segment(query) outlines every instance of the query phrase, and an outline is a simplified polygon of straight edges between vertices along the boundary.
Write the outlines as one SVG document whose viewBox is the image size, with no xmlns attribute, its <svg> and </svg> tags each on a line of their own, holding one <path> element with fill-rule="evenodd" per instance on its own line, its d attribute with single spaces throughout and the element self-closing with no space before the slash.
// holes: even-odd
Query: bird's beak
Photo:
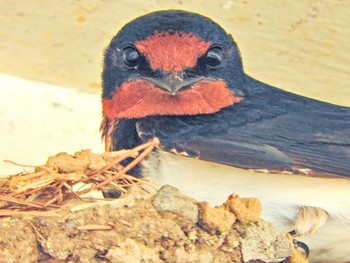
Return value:
<svg viewBox="0 0 350 263">
<path fill-rule="evenodd" d="M 170 73 L 161 78 L 141 77 L 143 79 L 151 82 L 157 87 L 167 91 L 172 95 L 176 95 L 178 91 L 182 89 L 191 87 L 193 84 L 199 81 L 204 79 L 204 77 L 200 77 L 184 78 L 184 74 L 181 72 L 173 72 L 175 73 Z"/>
</svg>

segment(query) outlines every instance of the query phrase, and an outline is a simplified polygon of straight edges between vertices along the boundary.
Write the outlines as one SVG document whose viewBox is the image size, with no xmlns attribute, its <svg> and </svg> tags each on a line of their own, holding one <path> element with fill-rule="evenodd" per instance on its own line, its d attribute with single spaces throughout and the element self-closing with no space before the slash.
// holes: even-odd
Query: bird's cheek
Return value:
<svg viewBox="0 0 350 263">
<path fill-rule="evenodd" d="M 178 92 L 176 95 L 172 95 L 166 91 L 156 87 L 151 83 L 145 80 L 135 80 L 125 83 L 119 87 L 113 96 L 109 99 L 102 98 L 103 111 L 105 116 L 111 119 L 126 118 L 140 118 L 155 115 L 186 115 L 207 114 L 214 113 L 225 107 L 229 106 L 242 100 L 242 98 L 234 96 L 231 90 L 226 87 L 226 82 L 218 80 L 203 80 L 196 83 L 191 87 Z"/>
</svg>

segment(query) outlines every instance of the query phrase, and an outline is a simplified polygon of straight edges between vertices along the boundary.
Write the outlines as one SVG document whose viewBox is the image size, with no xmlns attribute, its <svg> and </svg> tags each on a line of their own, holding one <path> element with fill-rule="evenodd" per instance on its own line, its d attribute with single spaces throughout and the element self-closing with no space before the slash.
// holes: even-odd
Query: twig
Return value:
<svg viewBox="0 0 350 263">
<path fill-rule="evenodd" d="M 92 207 L 104 205 L 113 205 L 120 204 L 125 202 L 125 198 L 117 198 L 119 199 L 114 199 L 109 201 L 103 200 L 98 201 L 96 202 L 84 204 L 79 205 L 75 206 L 70 209 L 71 212 L 74 212 L 86 209 Z"/>
<path fill-rule="evenodd" d="M 110 230 L 113 228 L 109 225 L 98 225 L 90 224 L 92 225 L 88 225 L 78 226 L 77 229 L 80 230 L 86 230 L 90 231 L 99 230 Z"/>
<path fill-rule="evenodd" d="M 3 162 L 11 163 L 12 164 L 17 166 L 26 167 L 34 168 L 38 166 L 32 165 L 26 165 L 20 164 L 10 160 L 3 160 Z"/>
<path fill-rule="evenodd" d="M 155 187 L 152 183 L 144 179 L 138 178 L 125 174 L 131 169 L 141 162 L 159 143 L 158 138 L 154 138 L 146 143 L 130 150 L 126 150 L 110 153 L 103 153 L 107 156 L 108 163 L 100 169 L 92 171 L 87 167 L 77 171 L 69 173 L 61 173 L 55 168 L 48 165 L 39 166 L 23 165 L 7 160 L 5 161 L 18 166 L 36 168 L 35 172 L 18 174 L 0 181 L 0 216 L 23 216 L 27 215 L 36 216 L 59 216 L 55 214 L 45 211 L 41 212 L 37 211 L 29 211 L 33 209 L 38 210 L 58 208 L 61 202 L 73 198 L 78 198 L 82 195 L 101 188 L 109 184 L 113 188 L 122 194 L 126 193 L 128 188 L 135 185 L 147 192 L 150 192 L 142 186 Z M 113 168 L 118 164 L 127 158 L 134 158 L 128 165 L 118 170 Z M 91 186 L 89 188 L 76 190 L 72 187 L 80 183 Z M 110 158 L 115 156 L 115 160 Z M 108 199 L 101 199 L 105 201 Z"/>
<path fill-rule="evenodd" d="M 140 146 L 133 149 L 133 151 L 139 151 L 144 149 L 144 151 L 130 163 L 118 172 L 115 175 L 101 183 L 95 186 L 94 189 L 97 189 L 102 187 L 108 184 L 118 178 L 121 174 L 125 174 L 128 171 L 134 167 L 150 153 L 154 148 L 156 146 L 159 144 L 159 139 L 155 137 L 152 140 L 145 144 Z M 109 167 L 110 168 L 113 166 Z"/>
<path fill-rule="evenodd" d="M 0 216 L 26 216 L 45 217 L 61 217 L 61 215 L 54 213 L 50 211 L 22 211 L 6 209 L 0 209 Z"/>
<path fill-rule="evenodd" d="M 90 176 L 101 173 L 112 168 L 114 166 L 119 163 L 123 160 L 133 155 L 137 152 L 144 150 L 146 151 L 149 147 L 152 149 L 147 152 L 149 153 L 153 148 L 159 144 L 159 139 L 155 137 L 155 138 L 144 144 L 136 147 L 130 150 L 125 154 L 124 154 L 120 157 L 116 158 L 114 161 L 100 169 L 101 170 L 94 171 Z M 134 160 L 141 160 L 145 157 L 142 158 L 141 159 L 139 154 Z M 135 166 L 137 163 L 134 165 Z"/>
<path fill-rule="evenodd" d="M 25 202 L 27 201 L 17 199 L 12 197 L 6 196 L 0 196 L 0 201 L 6 201 L 4 202 L 19 204 L 32 207 L 39 208 L 43 208 L 47 205 L 36 202 Z M 57 207 L 59 206 L 52 205 L 52 207 L 58 208 Z"/>
</svg>

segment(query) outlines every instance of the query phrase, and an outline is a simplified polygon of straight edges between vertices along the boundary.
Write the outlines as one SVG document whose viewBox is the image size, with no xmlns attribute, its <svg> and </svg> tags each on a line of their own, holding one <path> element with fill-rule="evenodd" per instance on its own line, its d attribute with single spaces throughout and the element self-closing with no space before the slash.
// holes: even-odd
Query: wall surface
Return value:
<svg viewBox="0 0 350 263">
<path fill-rule="evenodd" d="M 341 104 L 350 105 L 350 47 L 349 43 L 350 31 L 350 1 L 322 0 L 279 1 L 271 0 L 262 1 L 256 0 L 215 1 L 197 0 L 167 1 L 153 0 L 147 1 L 133 0 L 129 1 L 97 0 L 74 1 L 70 0 L 30 0 L 26 1 L 16 0 L 1 0 L 0 5 L 0 38 L 0 72 L 18 75 L 23 77 L 96 92 L 100 90 L 100 76 L 103 51 L 111 38 L 125 23 L 134 18 L 149 12 L 161 9 L 183 9 L 200 13 L 210 17 L 219 23 L 234 36 L 242 52 L 246 71 L 253 76 L 265 82 L 305 95 Z"/>
<path fill-rule="evenodd" d="M 193 0 L 171 1 L 151 0 L 147 1 L 85 0 L 80 1 L 66 0 L 0 0 L 0 72 L 38 81 L 34 82 L 0 75 L 0 159 L 9 159 L 24 163 L 40 164 L 45 161 L 47 155 L 62 151 L 72 151 L 84 148 L 102 149 L 98 131 L 100 120 L 100 80 L 103 52 L 110 40 L 125 23 L 136 17 L 152 11 L 163 9 L 183 9 L 204 14 L 220 24 L 233 35 L 240 48 L 247 73 L 262 81 L 299 94 L 338 104 L 350 106 L 350 15 L 350 1 L 322 0 L 251 1 L 247 0 L 219 1 Z M 6 174 L 9 170 L 0 162 L 0 174 Z M 38 82 L 55 84 L 56 86 L 47 85 Z"/>
</svg>

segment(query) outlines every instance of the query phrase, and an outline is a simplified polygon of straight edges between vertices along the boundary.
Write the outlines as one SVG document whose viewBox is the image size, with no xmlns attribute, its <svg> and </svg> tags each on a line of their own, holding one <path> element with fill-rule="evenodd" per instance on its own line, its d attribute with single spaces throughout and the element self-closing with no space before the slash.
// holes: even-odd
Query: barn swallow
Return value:
<svg viewBox="0 0 350 263">
<path fill-rule="evenodd" d="M 292 230 L 310 246 L 312 262 L 347 262 L 350 257 L 350 108 L 330 104 L 284 91 L 261 82 L 244 73 L 240 52 L 232 36 L 209 18 L 185 11 L 170 10 L 151 13 L 134 20 L 125 25 L 111 41 L 105 53 L 103 74 L 103 92 L 102 96 L 103 118 L 101 128 L 107 151 L 128 149 L 158 136 L 161 144 L 140 166 L 133 170 L 134 176 L 147 176 L 161 183 L 174 185 L 184 192 L 200 200 L 208 200 L 213 204 L 220 204 L 232 193 L 260 198 L 263 206 L 263 218 L 286 231 Z"/>
</svg>

